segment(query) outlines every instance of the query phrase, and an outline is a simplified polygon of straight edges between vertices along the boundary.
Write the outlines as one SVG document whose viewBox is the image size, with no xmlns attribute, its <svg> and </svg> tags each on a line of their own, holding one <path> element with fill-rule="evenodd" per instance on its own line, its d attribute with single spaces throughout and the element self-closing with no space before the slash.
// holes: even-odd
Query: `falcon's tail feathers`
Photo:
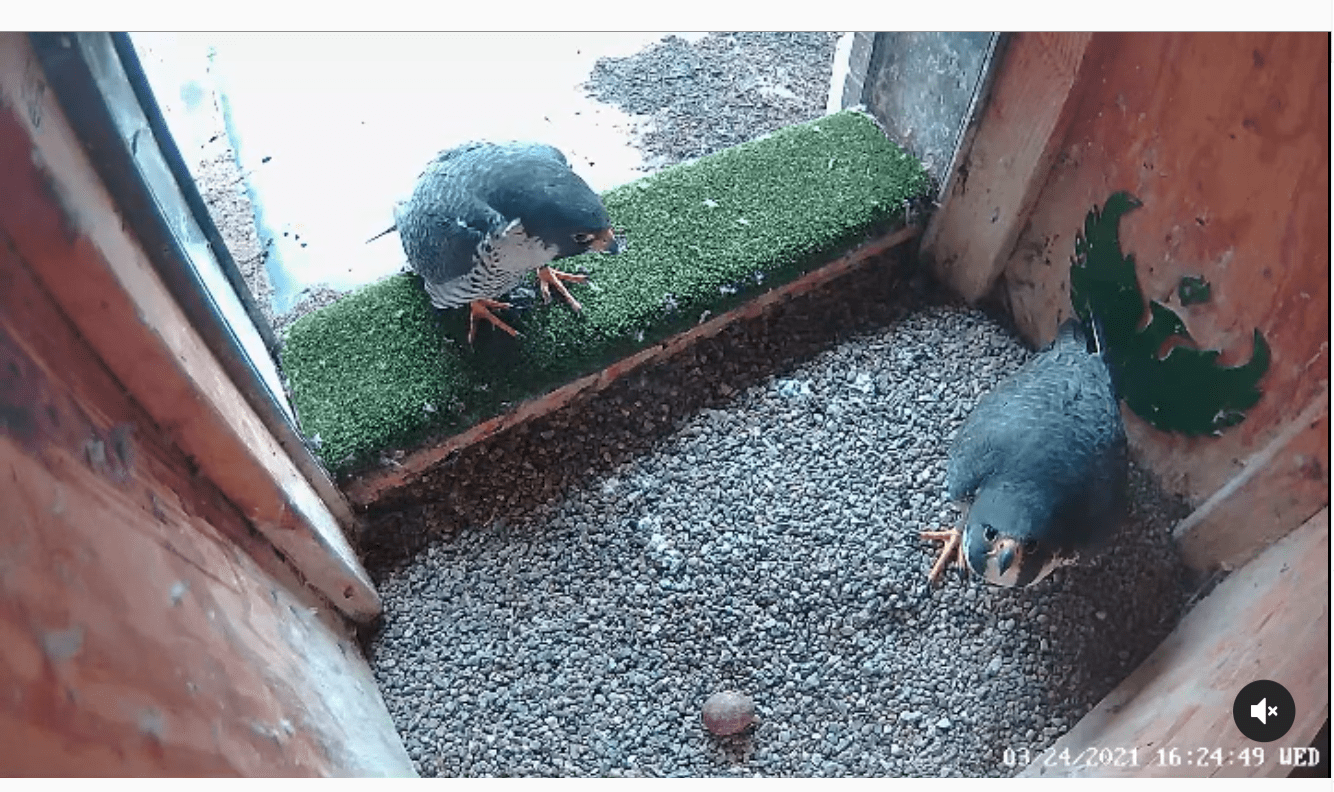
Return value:
<svg viewBox="0 0 1334 792">
<path fill-rule="evenodd" d="M 1053 342 L 1053 346 L 1063 346 L 1067 344 L 1076 343 L 1086 346 L 1086 339 L 1083 326 L 1077 318 L 1073 316 L 1068 318 L 1059 326 L 1056 337 Z"/>
<path fill-rule="evenodd" d="M 1088 322 L 1082 322 L 1073 316 L 1064 321 L 1058 331 L 1057 339 L 1053 342 L 1053 346 L 1065 344 L 1077 344 L 1087 354 L 1098 359 L 1105 366 L 1111 381 L 1112 392 L 1114 396 L 1119 395 L 1120 391 L 1117 382 L 1117 373 L 1113 367 L 1104 326 L 1098 316 L 1090 311 Z"/>
<path fill-rule="evenodd" d="M 1073 316 L 1066 319 L 1059 327 L 1055 343 L 1067 343 L 1076 342 L 1084 346 L 1090 354 L 1106 359 L 1107 353 L 1105 330 L 1099 318 L 1091 313 L 1090 321 L 1086 323 Z"/>
<path fill-rule="evenodd" d="M 366 245 L 392 232 L 397 231 L 397 226 L 395 224 L 367 240 Z"/>
</svg>

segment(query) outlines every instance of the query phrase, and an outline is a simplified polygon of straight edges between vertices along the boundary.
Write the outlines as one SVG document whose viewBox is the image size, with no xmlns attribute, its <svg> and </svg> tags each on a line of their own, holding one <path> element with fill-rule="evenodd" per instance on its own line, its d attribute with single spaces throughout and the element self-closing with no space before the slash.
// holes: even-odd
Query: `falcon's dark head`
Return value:
<svg viewBox="0 0 1334 792">
<path fill-rule="evenodd" d="M 969 569 L 994 585 L 1009 587 L 1027 587 L 1039 582 L 1057 568 L 1069 562 L 1055 542 L 1043 535 L 1049 510 L 1044 509 L 1025 493 L 1012 488 L 996 487 L 979 491 L 968 511 L 962 539 L 964 557 Z"/>
<path fill-rule="evenodd" d="M 499 192 L 492 204 L 505 216 L 519 219 L 527 235 L 541 240 L 543 244 L 556 249 L 555 258 L 563 258 L 593 251 L 599 251 L 611 254 L 619 252 L 620 246 L 615 236 L 607 213 L 598 195 L 564 163 L 542 161 L 535 164 L 523 177 Z"/>
</svg>

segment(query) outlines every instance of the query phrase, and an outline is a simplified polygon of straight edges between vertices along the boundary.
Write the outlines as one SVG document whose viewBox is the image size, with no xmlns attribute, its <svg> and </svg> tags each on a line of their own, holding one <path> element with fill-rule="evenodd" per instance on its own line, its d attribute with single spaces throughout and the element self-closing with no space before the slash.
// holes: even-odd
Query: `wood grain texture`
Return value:
<svg viewBox="0 0 1334 792">
<path fill-rule="evenodd" d="M 987 295 L 1006 264 L 1074 117 L 1071 97 L 1080 78 L 1090 33 L 1021 33 L 1011 37 L 967 152 L 961 156 L 947 191 L 923 238 L 922 253 L 932 261 L 936 275 L 971 303 Z"/>
<path fill-rule="evenodd" d="M 116 379 L 24 263 L 9 236 L 0 230 L 0 577 L 0 776 L 413 775 L 371 674 L 341 616 L 302 584 L 264 538 L 208 479 L 192 472 L 192 463 Z"/>
<path fill-rule="evenodd" d="M 168 292 L 134 238 L 129 235 L 49 90 L 23 34 L 4 34 L 0 36 L 0 171 L 5 173 L 5 190 L 0 193 L 0 224 L 10 236 L 15 249 L 121 383 L 260 532 L 292 560 L 312 585 L 352 618 L 367 621 L 380 612 L 380 600 L 335 517 L 252 410 Z"/>
<path fill-rule="evenodd" d="M 1193 609 L 1157 650 L 1137 669 L 1053 746 L 1050 752 L 1021 771 L 1022 776 L 1051 777 L 1246 776 L 1285 777 L 1293 770 L 1278 763 L 1279 746 L 1308 746 L 1329 715 L 1329 601 L 1328 592 L 1329 516 L 1326 508 L 1227 579 Z M 1266 763 L 1252 768 L 1238 762 L 1220 767 L 1161 766 L 1156 763 L 1158 749 L 1177 748 L 1183 754 L 1204 747 L 1236 751 L 1257 746 L 1236 729 L 1231 710 L 1240 688 L 1260 678 L 1282 683 L 1293 696 L 1297 711 L 1293 727 L 1281 741 L 1265 745 Z M 1047 759 L 1068 748 L 1070 757 L 1079 757 L 1088 747 L 1138 749 L 1139 767 L 1067 767 Z"/>
<path fill-rule="evenodd" d="M 1185 562 L 1195 568 L 1203 569 L 1218 566 L 1230 569 L 1239 567 L 1289 530 L 1295 517 L 1308 511 L 1312 504 L 1328 503 L 1329 417 L 1328 395 L 1321 394 L 1268 443 L 1249 458 L 1244 468 L 1203 503 L 1174 529 Z M 1234 531 L 1228 522 L 1244 516 L 1248 527 L 1245 531 Z"/>
<path fill-rule="evenodd" d="M 1270 443 L 1327 385 L 1329 326 L 1329 40 L 1325 34 L 1126 34 L 1098 33 L 1090 45 L 1073 123 L 1005 270 L 1003 289 L 1018 327 L 1032 344 L 1046 343 L 1070 311 L 1068 274 L 1075 236 L 1090 208 L 1102 205 L 1114 191 L 1129 191 L 1145 204 L 1121 220 L 1122 250 L 1135 255 L 1142 292 L 1179 313 L 1200 346 L 1224 350 L 1220 363 L 1234 366 L 1250 358 L 1252 332 L 1258 327 L 1270 345 L 1273 363 L 1260 385 L 1265 395 L 1242 423 L 1218 437 L 1191 438 L 1157 431 L 1135 416 L 1126 421 L 1134 455 L 1169 488 L 1199 505 L 1241 472 L 1246 460 Z M 1328 502 L 1328 489 L 1306 487 L 1300 477 L 1273 485 L 1309 493 L 1283 509 L 1280 532 L 1295 528 Z M 1175 291 L 1183 275 L 1201 275 L 1213 285 L 1211 301 L 1182 308 Z M 1275 535 L 1268 522 L 1262 530 L 1245 518 L 1248 506 L 1239 501 L 1236 512 L 1216 524 L 1220 530 L 1256 532 L 1260 542 Z M 1306 453 L 1316 460 L 1297 476 L 1327 477 L 1328 438 Z M 1197 557 L 1194 563 L 1222 564 L 1221 557 Z M 1220 537 L 1218 548 L 1245 545 Z"/>
<path fill-rule="evenodd" d="M 759 316 L 773 305 L 813 289 L 855 268 L 868 260 L 918 236 L 920 227 L 908 226 L 866 243 L 852 251 L 780 287 L 771 290 L 740 306 L 619 361 L 598 372 L 580 378 L 544 395 L 526 400 L 508 412 L 477 424 L 458 434 L 424 444 L 390 467 L 370 471 L 348 479 L 342 486 L 353 505 L 363 508 L 392 497 L 452 454 L 509 428 L 559 409 L 579 396 L 603 390 L 616 380 L 650 363 L 672 357 L 702 339 L 713 337 L 735 322 Z"/>
</svg>

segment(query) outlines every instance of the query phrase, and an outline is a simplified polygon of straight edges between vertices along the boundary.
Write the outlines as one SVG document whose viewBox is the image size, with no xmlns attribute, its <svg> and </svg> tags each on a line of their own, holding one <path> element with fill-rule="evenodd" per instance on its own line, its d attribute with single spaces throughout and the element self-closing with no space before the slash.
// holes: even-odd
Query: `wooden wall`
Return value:
<svg viewBox="0 0 1334 792">
<path fill-rule="evenodd" d="M 942 273 L 972 300 L 990 291 L 1007 303 L 1022 333 L 1036 345 L 1051 339 L 1060 320 L 1070 314 L 1068 274 L 1075 236 L 1089 210 L 1116 191 L 1129 191 L 1145 204 L 1121 221 L 1122 249 L 1135 255 L 1144 294 L 1179 312 L 1200 345 L 1224 350 L 1220 362 L 1231 366 L 1249 359 L 1253 329 L 1262 331 L 1272 350 L 1272 366 L 1260 385 L 1265 395 L 1246 420 L 1217 438 L 1188 438 L 1156 431 L 1127 411 L 1127 425 L 1137 457 L 1155 471 L 1163 484 L 1205 508 L 1178 530 L 1184 550 L 1195 566 L 1237 565 L 1302 523 L 1328 502 L 1329 230 L 1329 38 L 1324 34 L 1019 34 L 1012 40 L 975 139 L 973 157 L 966 159 L 924 244 Z M 1183 308 L 1174 292 L 1182 275 L 1202 275 L 1212 284 L 1212 301 Z M 981 184 L 977 175 L 1006 167 L 1009 150 L 1033 163 L 1030 171 Z M 998 222 L 1018 234 L 979 246 L 978 235 Z M 1030 206 L 1019 197 L 1039 184 Z M 1035 126 L 1033 119 L 1059 119 Z"/>
<path fill-rule="evenodd" d="M 1282 750 L 1308 746 L 1329 717 L 1329 600 L 1322 596 L 1300 606 L 1313 593 L 1328 590 L 1329 516 L 1327 507 L 1225 580 L 1185 616 L 1173 633 L 1132 673 L 1020 775 L 1042 777 L 1287 777 L 1295 768 L 1282 762 Z M 1233 704 L 1241 688 L 1260 678 L 1282 684 L 1294 698 L 1294 722 L 1286 736 L 1264 746 L 1249 739 L 1234 725 Z M 1221 748 L 1229 758 L 1254 747 L 1264 749 L 1264 761 L 1208 762 L 1205 755 Z M 1122 755 L 1120 767 L 1097 763 L 1098 749 L 1136 751 L 1137 767 Z M 1064 752 L 1084 760 L 1064 767 L 1057 757 Z M 1173 751 L 1183 759 L 1176 766 L 1170 764 Z"/>
<path fill-rule="evenodd" d="M 70 280 L 89 276 L 110 254 L 86 237 L 85 228 L 115 220 L 115 211 L 99 191 L 74 197 L 31 142 L 32 128 L 70 135 L 32 72 L 25 93 L 0 92 L 0 146 L 6 153 L 0 222 L 0 775 L 413 775 L 412 768 L 344 618 L 296 577 L 265 539 L 122 384 L 37 273 L 57 271 Z M 35 166 L 43 175 L 39 181 L 16 177 L 17 171 Z M 96 217 L 70 211 L 73 206 L 101 206 Z M 24 40 L 7 33 L 1 45 L 22 49 Z"/>
</svg>

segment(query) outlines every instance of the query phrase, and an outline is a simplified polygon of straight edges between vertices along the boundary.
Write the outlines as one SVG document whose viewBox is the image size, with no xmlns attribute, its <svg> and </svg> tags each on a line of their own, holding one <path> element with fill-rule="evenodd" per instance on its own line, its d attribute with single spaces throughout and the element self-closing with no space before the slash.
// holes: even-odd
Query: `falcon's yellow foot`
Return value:
<svg viewBox="0 0 1334 792">
<path fill-rule="evenodd" d="M 480 299 L 469 302 L 470 314 L 469 321 L 468 344 L 473 344 L 475 338 L 476 324 L 479 318 L 486 320 L 498 328 L 517 338 L 519 333 L 492 313 L 489 309 L 504 308 L 512 307 L 509 303 L 487 299 Z"/>
<path fill-rule="evenodd" d="M 924 539 L 944 542 L 944 546 L 928 576 L 930 582 L 935 583 L 948 565 L 952 562 L 957 563 L 967 573 L 967 567 L 964 561 L 962 542 L 962 531 L 956 527 L 948 530 L 923 532 L 919 535 Z"/>
<path fill-rule="evenodd" d="M 583 274 L 571 274 L 556 270 L 547 265 L 537 269 L 537 276 L 541 292 L 546 303 L 551 301 L 550 291 L 552 287 L 568 302 L 576 313 L 582 311 L 582 306 L 569 292 L 561 281 L 566 281 L 582 283 L 588 281 L 588 276 Z"/>
</svg>

